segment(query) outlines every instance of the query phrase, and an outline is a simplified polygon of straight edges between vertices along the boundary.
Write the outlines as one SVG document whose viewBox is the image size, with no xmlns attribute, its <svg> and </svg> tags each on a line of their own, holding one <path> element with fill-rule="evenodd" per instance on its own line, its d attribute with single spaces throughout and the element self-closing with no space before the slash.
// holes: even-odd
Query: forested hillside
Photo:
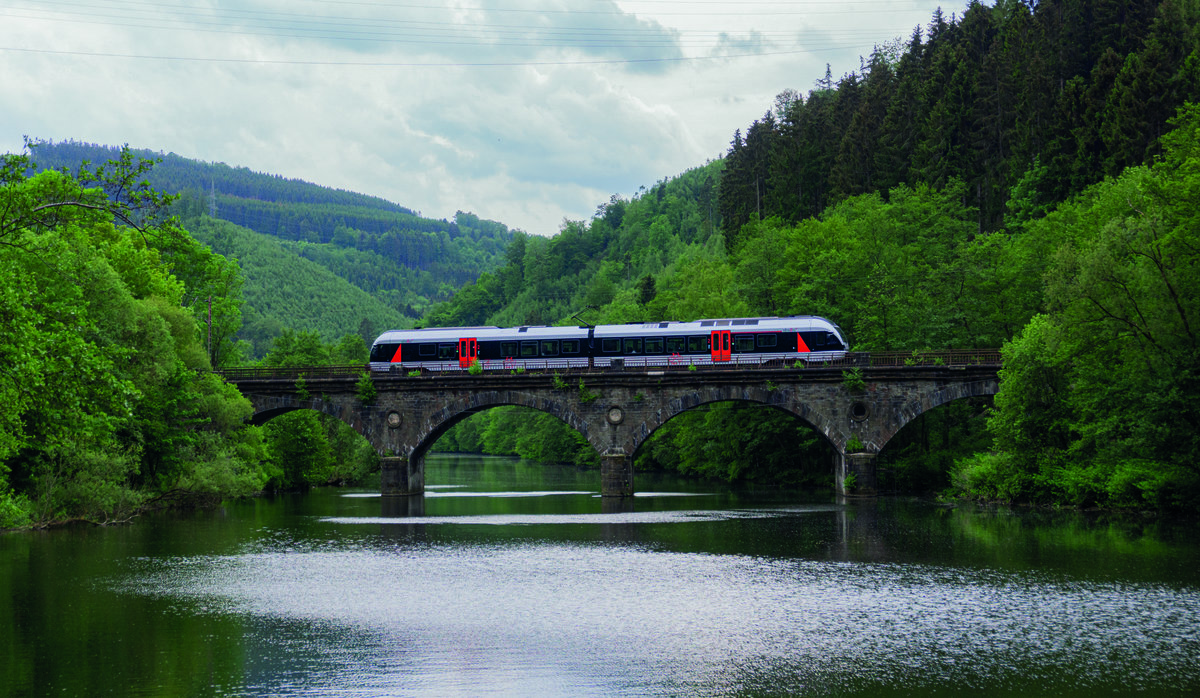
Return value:
<svg viewBox="0 0 1200 698">
<path fill-rule="evenodd" d="M 222 163 L 205 163 L 177 156 L 135 149 L 134 156 L 157 161 L 146 177 L 155 190 L 180 195 L 171 208 L 187 228 L 202 232 L 222 228 L 212 217 L 285 242 L 270 259 L 246 265 L 248 327 L 244 336 L 254 344 L 255 356 L 262 356 L 264 333 L 285 325 L 326 332 L 331 324 L 344 325 L 347 320 L 341 315 L 315 317 L 331 306 L 324 304 L 300 312 L 294 325 L 286 313 L 297 306 L 291 299 L 270 296 L 283 290 L 277 285 L 283 267 L 306 267 L 283 257 L 297 253 L 376 299 L 362 316 L 371 318 L 376 328 L 410 325 L 432 303 L 447 298 L 457 287 L 499 264 L 514 235 L 504 225 L 459 211 L 453 221 L 426 219 L 409 209 L 378 198 L 227 166 Z M 103 163 L 119 154 L 115 148 L 68 141 L 35 143 L 33 158 L 41 168 L 76 168 L 83 162 Z M 239 257 L 250 237 L 215 235 L 204 239 L 217 253 Z M 335 286 L 319 293 L 336 296 L 347 295 Z M 226 241 L 240 240 L 239 248 L 224 247 Z M 383 313 L 372 306 L 385 303 L 391 312 Z M 267 271 L 277 261 L 281 269 Z M 310 283 L 319 279 L 306 272 Z"/>
<path fill-rule="evenodd" d="M 1161 148 L 1159 140 L 1179 106 L 1200 94 L 1200 60 L 1196 53 L 1197 4 L 1192 0 L 1040 0 L 1000 0 L 990 7 L 973 0 L 960 15 L 945 16 L 939 9 L 927 26 L 915 28 L 907 43 L 883 41 L 858 69 L 835 80 L 827 73 L 807 95 L 785 90 L 761 119 L 733 135 L 719 204 L 732 250 L 739 231 L 753 216 L 795 222 L 817 215 L 850 196 L 924 184 L 939 189 L 960 182 L 959 204 L 971 208 L 977 234 L 1005 228 L 1013 188 L 1019 188 L 1034 213 L 1126 168 L 1148 162 Z"/>
<path fill-rule="evenodd" d="M 270 349 L 273 341 L 287 330 L 314 332 L 329 341 L 351 334 L 362 336 L 368 344 L 383 329 L 410 326 L 413 321 L 394 308 L 399 301 L 396 295 L 370 294 L 306 255 L 300 246 L 257 233 L 225 221 L 202 216 L 189 221 L 186 227 L 195 238 L 226 257 L 237 260 L 242 276 L 242 325 L 236 336 L 250 344 L 237 358 L 241 360 L 265 356 Z M 416 293 L 409 291 L 408 302 L 414 302 Z"/>
<path fill-rule="evenodd" d="M 822 314 L 840 323 L 855 350 L 918 350 L 1004 346 L 1007 366 L 994 410 L 987 400 L 959 401 L 921 416 L 900 433 L 882 454 L 884 486 L 988 499 L 1088 506 L 1195 509 L 1200 503 L 1200 444 L 1197 440 L 1200 303 L 1200 230 L 1195 179 L 1200 167 L 1200 85 L 1200 2 L 1091 2 L 970 3 L 960 17 L 938 13 L 905 44 L 878 50 L 856 71 L 835 82 L 828 73 L 807 96 L 785 90 L 764 117 L 735 135 L 725 159 L 658 185 L 629 201 L 613 198 L 588 222 L 568 223 L 552 241 L 517 240 L 501 270 L 484 276 L 426 316 L 429 324 L 568 322 L 577 310 L 590 323 L 753 315 Z M 665 467 L 731 480 L 828 482 L 831 452 L 821 437 L 788 417 L 747 406 L 720 405 L 682 415 L 655 434 L 638 455 L 638 467 Z M 533 419 L 543 438 L 512 438 L 512 414 L 498 409 L 473 417 L 446 436 L 443 447 L 590 462 L 589 448 L 560 434 L 554 419 Z"/>
</svg>

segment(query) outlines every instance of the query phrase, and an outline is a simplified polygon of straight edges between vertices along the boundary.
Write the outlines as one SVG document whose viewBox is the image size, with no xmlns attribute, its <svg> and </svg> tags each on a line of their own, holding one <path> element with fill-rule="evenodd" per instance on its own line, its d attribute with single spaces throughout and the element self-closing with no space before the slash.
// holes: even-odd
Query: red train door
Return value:
<svg viewBox="0 0 1200 698">
<path fill-rule="evenodd" d="M 727 330 L 714 330 L 711 334 L 711 354 L 713 362 L 726 362 L 731 360 L 731 331 Z"/>
<path fill-rule="evenodd" d="M 810 349 L 809 348 L 804 341 L 800 333 L 797 333 L 797 351 L 800 353 L 809 353 Z"/>
<path fill-rule="evenodd" d="M 397 344 L 395 352 L 391 359 L 391 363 L 400 363 L 402 360 L 401 356 L 402 356 L 401 350 L 402 348 L 402 344 Z"/>
<path fill-rule="evenodd" d="M 459 340 L 459 364 L 461 368 L 468 368 L 477 362 L 478 355 L 478 350 L 476 338 L 463 338 Z"/>
</svg>

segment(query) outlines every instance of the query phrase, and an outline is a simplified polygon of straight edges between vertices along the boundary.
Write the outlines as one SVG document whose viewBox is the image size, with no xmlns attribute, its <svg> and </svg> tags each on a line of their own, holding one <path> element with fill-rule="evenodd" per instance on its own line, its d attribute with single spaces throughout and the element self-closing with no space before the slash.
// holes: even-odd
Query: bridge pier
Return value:
<svg viewBox="0 0 1200 698">
<path fill-rule="evenodd" d="M 848 496 L 863 496 L 870 497 L 877 496 L 876 454 L 868 452 L 856 452 L 854 453 L 839 453 L 835 455 L 836 488 L 839 495 Z M 848 486 L 847 479 L 853 484 Z"/>
<path fill-rule="evenodd" d="M 633 486 L 633 459 L 623 453 L 606 453 L 601 455 L 601 494 L 603 498 L 620 497 L 632 497 L 634 493 Z"/>
<path fill-rule="evenodd" d="M 384 497 L 393 496 L 424 495 L 424 457 L 381 457 L 381 492 Z"/>
</svg>

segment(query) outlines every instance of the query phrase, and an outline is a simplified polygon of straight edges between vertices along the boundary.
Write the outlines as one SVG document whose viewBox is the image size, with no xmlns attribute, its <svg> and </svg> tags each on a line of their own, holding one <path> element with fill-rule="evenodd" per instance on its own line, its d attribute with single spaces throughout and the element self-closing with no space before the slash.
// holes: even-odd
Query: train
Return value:
<svg viewBox="0 0 1200 698">
<path fill-rule="evenodd" d="M 477 366 L 484 371 L 535 369 L 654 367 L 792 362 L 819 363 L 844 358 L 848 346 L 840 327 L 826 318 L 808 315 L 799 316 L 708 319 L 685 322 L 666 321 L 610 325 L 498 327 L 494 326 L 433 328 L 386 331 L 371 346 L 369 365 L 372 371 L 461 371 Z"/>
</svg>

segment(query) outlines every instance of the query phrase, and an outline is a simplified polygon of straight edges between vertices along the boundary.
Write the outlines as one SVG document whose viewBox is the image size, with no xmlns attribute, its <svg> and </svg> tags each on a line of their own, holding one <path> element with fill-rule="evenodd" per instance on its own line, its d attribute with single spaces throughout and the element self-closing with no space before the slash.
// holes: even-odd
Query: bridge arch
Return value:
<svg viewBox="0 0 1200 698">
<path fill-rule="evenodd" d="M 336 418 L 345 423 L 370 442 L 371 438 L 368 422 L 358 411 L 348 410 L 344 404 L 313 398 L 301 398 L 295 395 L 280 395 L 264 400 L 254 400 L 255 412 L 246 420 L 250 425 L 260 426 L 279 416 L 301 410 L 313 410 Z"/>
<path fill-rule="evenodd" d="M 874 452 L 880 452 L 899 431 L 922 414 L 953 401 L 971 397 L 992 396 L 998 393 L 999 387 L 998 380 L 983 380 L 979 381 L 950 384 L 908 401 L 895 411 L 896 419 L 878 431 L 879 442 Z M 873 445 L 868 442 L 868 449 Z"/>
<path fill-rule="evenodd" d="M 654 412 L 634 430 L 629 452 L 631 456 L 659 429 L 674 418 L 702 406 L 724 402 L 752 403 L 774 408 L 794 416 L 820 433 L 837 449 L 842 445 L 838 441 L 839 431 L 835 429 L 829 417 L 803 400 L 790 388 L 771 388 L 763 386 L 749 386 L 733 390 L 697 390 L 682 394 L 665 401 L 663 408 Z"/>
<path fill-rule="evenodd" d="M 797 396 L 784 389 L 764 389 L 745 390 L 741 396 L 730 399 L 724 397 L 714 398 L 695 392 L 679 396 L 673 409 L 657 413 L 638 428 L 642 435 L 634 445 L 633 456 L 658 431 L 681 417 L 715 405 L 738 405 L 762 408 L 752 419 L 765 421 L 770 419 L 765 412 L 784 416 L 792 429 L 801 424 L 817 433 L 822 444 L 820 453 L 808 452 L 803 460 L 799 459 L 803 437 L 779 444 L 782 448 L 780 456 L 797 465 L 809 476 L 818 473 L 823 477 L 837 474 L 838 443 L 829 434 L 832 429 L 826 414 L 798 400 Z M 695 435 L 701 439 L 711 438 L 698 431 Z M 727 450 L 721 459 L 727 459 L 732 455 Z"/>
<path fill-rule="evenodd" d="M 436 411 L 415 431 L 410 458 L 422 459 L 432 445 L 451 428 L 470 416 L 489 409 L 506 406 L 526 407 L 554 416 L 581 435 L 600 453 L 604 446 L 588 436 L 591 432 L 586 421 L 564 401 L 550 396 L 522 392 L 500 391 L 484 391 L 462 398 L 452 400 Z"/>
</svg>

